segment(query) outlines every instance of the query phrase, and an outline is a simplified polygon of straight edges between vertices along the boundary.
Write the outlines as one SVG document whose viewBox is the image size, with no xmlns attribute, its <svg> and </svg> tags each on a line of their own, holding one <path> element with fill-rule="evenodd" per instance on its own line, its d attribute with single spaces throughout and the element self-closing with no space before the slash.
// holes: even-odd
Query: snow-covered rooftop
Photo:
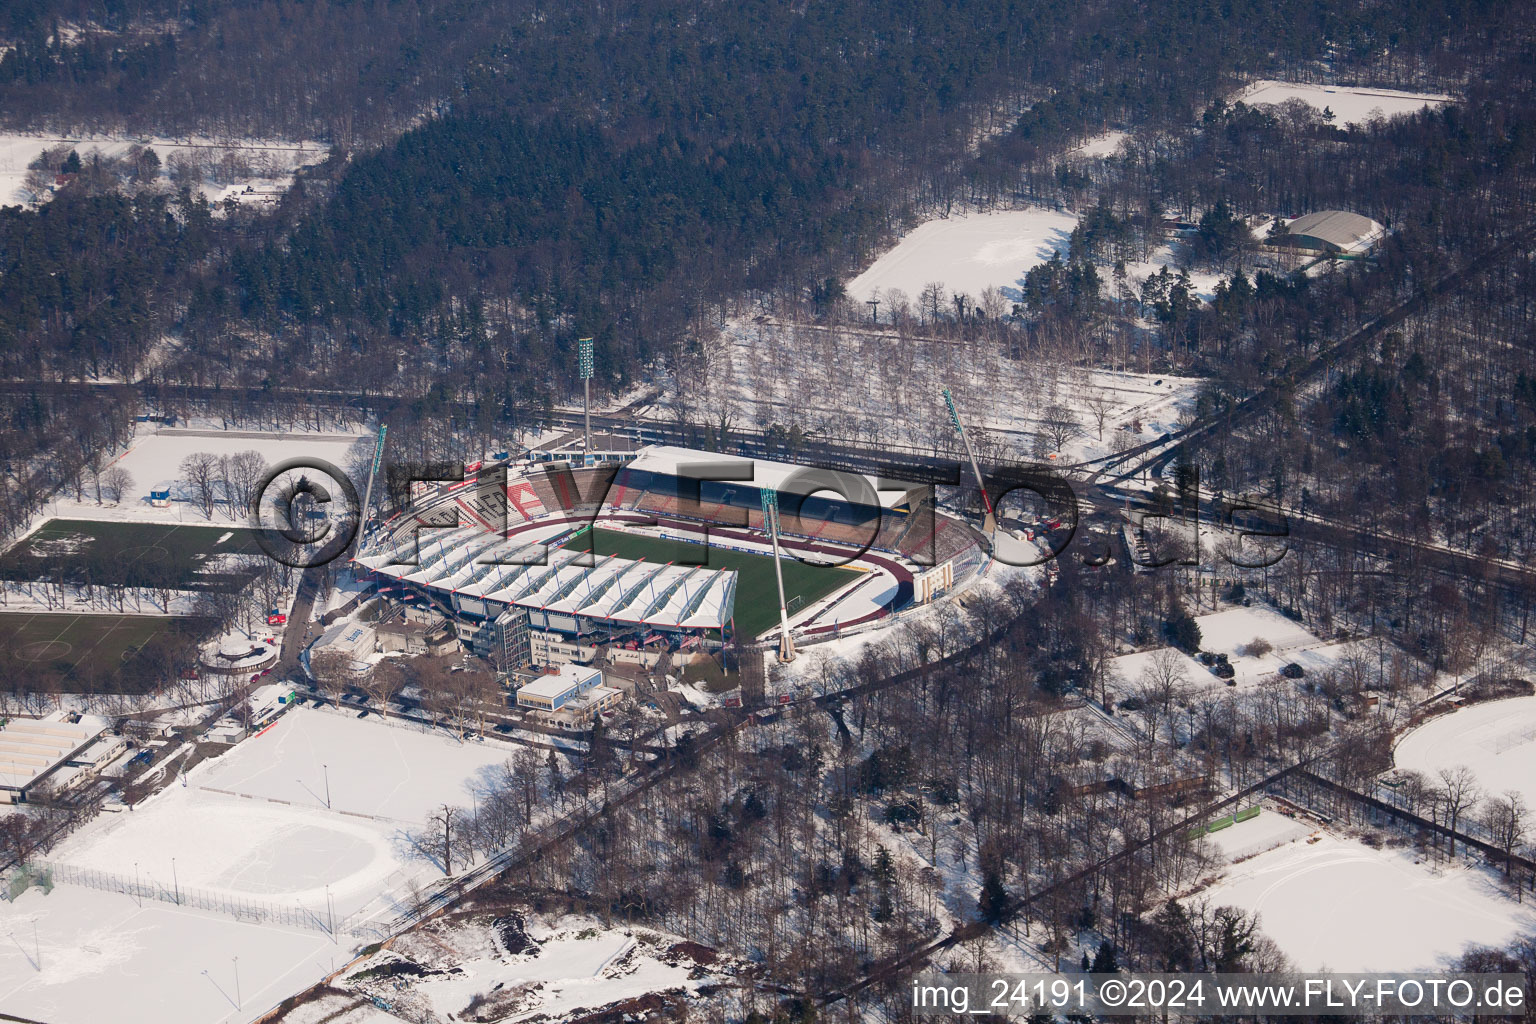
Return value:
<svg viewBox="0 0 1536 1024">
<path fill-rule="evenodd" d="M 829 495 L 824 486 L 829 478 L 829 471 L 763 459 L 753 459 L 672 446 L 656 445 L 643 448 L 629 466 L 631 470 L 671 476 L 685 475 L 690 467 L 697 473 L 705 467 L 729 466 L 726 472 L 716 474 L 710 479 L 722 479 L 735 472 L 741 474 L 743 486 L 808 496 L 814 493 Z M 892 490 L 877 491 L 875 479 L 863 477 L 869 487 L 869 493 L 877 494 L 882 507 L 894 507 L 903 501 L 906 492 Z M 856 500 L 858 493 L 851 493 L 846 497 Z M 839 476 L 853 477 L 858 475 L 839 473 Z"/>
<path fill-rule="evenodd" d="M 638 622 L 683 628 L 718 628 L 731 620 L 737 575 L 734 571 L 636 561 L 613 556 L 593 558 L 592 553 L 554 547 L 536 564 L 503 564 L 492 561 L 528 547 L 528 541 L 515 538 L 505 542 L 505 550 L 495 550 L 482 529 L 471 527 L 453 531 L 422 532 L 417 565 L 394 564 L 395 551 L 359 556 L 358 563 L 380 574 L 474 598 L 558 613 L 623 622 Z"/>
<path fill-rule="evenodd" d="M 60 714 L 44 719 L 12 718 L 0 731 L 0 789 L 22 791 L 69 759 L 77 752 L 90 745 L 110 724 L 104 719 L 87 715 L 73 723 L 64 721 Z"/>
</svg>

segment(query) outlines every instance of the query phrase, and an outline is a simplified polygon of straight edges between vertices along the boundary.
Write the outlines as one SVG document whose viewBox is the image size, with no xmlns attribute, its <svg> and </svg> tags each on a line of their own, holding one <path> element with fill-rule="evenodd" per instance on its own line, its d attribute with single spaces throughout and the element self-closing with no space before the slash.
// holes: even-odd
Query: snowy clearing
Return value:
<svg viewBox="0 0 1536 1024">
<path fill-rule="evenodd" d="M 1109 157 L 1117 155 L 1123 143 L 1130 138 L 1129 133 L 1117 130 L 1110 130 L 1087 140 L 1071 151 L 1071 155 L 1080 157 L 1097 158 Z"/>
<path fill-rule="evenodd" d="M 977 301 L 985 289 L 996 288 L 1007 302 L 1020 301 L 1022 280 L 1030 269 L 1049 260 L 1057 252 L 1066 258 L 1071 234 L 1079 220 L 1075 213 L 1040 208 L 970 214 L 932 220 L 917 226 L 846 286 L 849 297 L 861 302 L 884 297 L 891 289 L 902 291 L 915 309 L 924 286 L 936 282 L 943 285 L 945 310 L 952 314 L 949 295 L 959 293 Z M 1135 290 L 1145 278 L 1167 266 L 1177 271 L 1178 255 L 1174 242 L 1161 246 L 1148 261 L 1127 263 L 1128 283 Z M 1197 296 L 1210 299 L 1221 275 L 1191 271 L 1191 280 Z"/>
<path fill-rule="evenodd" d="M 1363 124 L 1377 114 L 1390 118 L 1451 102 L 1452 97 L 1441 94 L 1415 93 L 1373 88 L 1329 86 L 1263 80 L 1252 83 L 1235 98 L 1250 106 L 1263 104 L 1276 105 L 1295 98 L 1320 111 L 1328 107 L 1336 116 L 1334 124 L 1339 126 Z"/>
<path fill-rule="evenodd" d="M 956 292 L 976 297 L 988 287 L 1000 288 L 1009 299 L 1017 300 L 1020 282 L 1030 268 L 1049 259 L 1054 252 L 1066 253 L 1069 239 L 1078 219 L 1072 214 L 1041 209 L 1030 209 L 969 215 L 929 221 L 912 230 L 892 249 L 846 286 L 849 295 L 861 301 L 893 288 L 903 290 L 914 303 L 927 283 L 941 281 L 947 293 Z"/>
<path fill-rule="evenodd" d="M 360 965 L 337 985 L 386 1000 L 400 1017 L 430 1011 L 434 1019 L 557 1019 L 581 1009 L 593 1010 L 652 992 L 692 992 L 711 979 L 688 951 L 692 949 L 711 963 L 714 955 L 653 932 L 602 927 L 594 918 L 566 917 L 548 924 L 515 914 L 502 918 L 432 924 L 401 937 L 390 948 Z M 419 978 L 410 969 L 397 976 L 410 979 L 403 988 L 392 976 L 391 964 L 419 964 L 430 972 Z"/>
<path fill-rule="evenodd" d="M 1279 673 L 1287 664 L 1294 663 L 1304 669 L 1304 679 L 1335 670 L 1349 657 L 1363 657 L 1375 666 L 1379 655 L 1375 645 L 1365 641 L 1334 642 L 1320 639 L 1292 620 L 1265 606 L 1233 608 L 1194 617 L 1201 632 L 1201 650 L 1226 655 L 1234 671 L 1233 682 L 1239 691 L 1265 683 L 1284 679 Z M 1113 658 L 1112 667 L 1124 687 L 1134 690 L 1157 652 L 1168 647 Z M 1225 683 L 1192 657 L 1177 652 L 1189 685 L 1202 689 L 1221 686 Z M 1273 649 L 1261 655 L 1249 654 L 1251 643 L 1258 638 L 1267 642 Z"/>
<path fill-rule="evenodd" d="M 1402 737 L 1393 754 L 1398 768 L 1418 771 L 1432 777 L 1442 768 L 1464 765 L 1473 770 L 1484 793 L 1496 795 L 1512 789 L 1521 793 L 1528 805 L 1536 805 L 1536 695 L 1477 704 L 1436 718 Z"/>
<path fill-rule="evenodd" d="M 296 169 L 322 162 L 328 156 L 328 147 L 315 142 L 293 142 L 240 139 L 222 140 L 200 137 L 177 139 L 111 136 L 62 136 L 20 133 L 0 133 L 0 205 L 27 203 L 35 199 L 26 186 L 29 164 L 46 150 L 62 146 L 72 147 L 86 163 L 94 153 L 106 157 L 121 157 L 133 146 L 143 145 L 155 151 L 161 162 L 160 180 L 169 186 L 168 172 L 173 163 L 196 166 L 202 170 L 202 183 L 197 187 L 211 203 L 233 195 L 245 202 L 257 197 L 243 193 L 248 184 L 268 198 L 286 190 Z"/>
<path fill-rule="evenodd" d="M 1439 867 L 1417 862 L 1410 852 L 1376 849 L 1323 832 L 1315 843 L 1289 843 L 1237 865 L 1230 874 L 1200 895 L 1209 897 L 1212 906 L 1233 905 L 1261 914 L 1260 927 L 1278 944 L 1298 970 L 1371 971 L 1411 971 L 1437 968 L 1472 944 L 1498 945 L 1536 925 L 1536 914 L 1499 893 L 1487 874 L 1459 866 Z"/>
</svg>

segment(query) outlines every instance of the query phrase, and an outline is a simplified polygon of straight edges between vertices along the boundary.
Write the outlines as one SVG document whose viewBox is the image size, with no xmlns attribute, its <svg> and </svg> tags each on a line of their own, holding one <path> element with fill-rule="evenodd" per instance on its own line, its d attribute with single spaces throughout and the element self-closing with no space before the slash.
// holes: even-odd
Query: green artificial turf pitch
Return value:
<svg viewBox="0 0 1536 1024">
<path fill-rule="evenodd" d="M 11 580 L 61 579 L 71 582 L 88 579 L 96 583 L 151 586 L 170 582 L 181 585 L 215 583 L 215 578 L 205 570 L 205 562 L 213 556 L 229 554 L 262 554 L 250 530 L 243 527 L 105 522 L 82 520 L 51 520 L 0 556 L 0 578 Z"/>
<path fill-rule="evenodd" d="M 41 690 L 69 689 L 92 680 L 115 679 L 132 681 L 161 667 L 157 664 L 135 664 L 140 658 L 158 663 L 209 627 L 202 619 L 148 615 L 17 612 L 0 612 L 0 684 L 14 684 L 23 677 L 29 688 Z M 123 688 L 135 691 L 139 687 L 130 685 Z"/>
<path fill-rule="evenodd" d="M 598 528 L 592 531 L 592 540 L 584 533 L 563 545 L 569 549 L 591 550 L 594 542 L 596 557 L 611 556 L 654 563 L 702 564 L 711 569 L 735 570 L 738 574 L 733 617 L 738 635 L 744 639 L 756 638 L 778 623 L 778 598 L 772 556 L 737 551 L 712 544 L 708 546 Z M 786 599 L 793 609 L 802 608 L 857 579 L 862 571 L 838 567 L 809 565 L 786 555 L 781 561 Z"/>
</svg>

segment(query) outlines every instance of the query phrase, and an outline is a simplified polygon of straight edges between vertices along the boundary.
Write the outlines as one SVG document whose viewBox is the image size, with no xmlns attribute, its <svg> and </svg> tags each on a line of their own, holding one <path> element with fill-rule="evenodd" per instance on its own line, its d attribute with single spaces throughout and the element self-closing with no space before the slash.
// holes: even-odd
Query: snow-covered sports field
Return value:
<svg viewBox="0 0 1536 1024">
<path fill-rule="evenodd" d="M 0 909 L 0 1007 L 20 1017 L 57 1024 L 216 1024 L 250 1019 L 350 959 L 348 944 L 336 944 L 322 932 L 264 926 L 152 900 L 136 901 L 131 895 L 60 885 L 47 895 L 34 888 Z"/>
<path fill-rule="evenodd" d="M 1388 118 L 1447 103 L 1452 98 L 1442 94 L 1426 94 L 1362 87 L 1340 87 L 1262 80 L 1252 84 L 1235 98 L 1249 105 L 1279 104 L 1291 99 L 1299 99 L 1318 110 L 1331 109 L 1336 116 L 1334 124 L 1342 126 L 1367 122 L 1376 112 Z"/>
<path fill-rule="evenodd" d="M 1485 794 L 1496 795 L 1512 789 L 1521 793 L 1528 805 L 1536 806 L 1536 696 L 1480 703 L 1434 719 L 1404 736 L 1393 753 L 1397 767 L 1419 771 L 1432 778 L 1438 770 L 1463 764 L 1472 770 Z"/>
<path fill-rule="evenodd" d="M 155 428 L 143 423 L 130 446 L 108 464 L 126 469 L 134 481 L 119 505 L 98 505 L 88 484 L 84 501 L 74 501 L 67 487 L 48 508 L 52 516 L 94 519 L 127 519 L 162 522 L 208 522 L 197 506 L 180 469 L 183 459 L 200 452 L 222 457 L 249 450 L 258 451 L 270 466 L 291 458 L 305 457 L 323 460 L 346 472 L 349 452 L 362 436 L 349 433 L 318 433 L 182 428 Z M 149 504 L 149 490 L 161 484 L 171 484 L 172 506 L 155 508 Z M 225 508 L 216 508 L 212 522 L 232 522 Z"/>
<path fill-rule="evenodd" d="M 1229 874 L 1203 893 L 1213 906 L 1232 905 L 1260 913 L 1262 930 L 1274 939 L 1298 970 L 1409 971 L 1437 968 L 1472 944 L 1496 945 L 1536 926 L 1536 912 L 1502 895 L 1488 876 L 1475 869 L 1417 864 L 1411 852 L 1376 849 L 1323 832 L 1317 842 L 1293 841 L 1235 865 Z M 1244 824 L 1226 831 L 1237 833 Z"/>
<path fill-rule="evenodd" d="M 1048 261 L 1054 251 L 1066 255 L 1068 240 L 1078 221 L 1075 215 L 1039 208 L 954 217 L 929 221 L 909 232 L 900 242 L 848 285 L 848 294 L 862 301 L 876 293 L 899 288 L 915 303 L 926 284 L 936 281 L 944 283 L 946 303 L 950 292 L 965 293 L 976 299 L 987 287 L 996 287 L 1016 299 L 1022 277 L 1033 266 Z"/>
<path fill-rule="evenodd" d="M 52 851 L 56 885 L 48 896 L 35 889 L 0 908 L 0 932 L 29 938 L 36 923 L 44 969 L 29 966 L 39 954 L 32 944 L 0 944 L 0 1006 L 56 1024 L 93 1024 L 104 1019 L 201 1023 L 239 1017 L 232 980 L 232 957 L 239 956 L 247 1018 L 315 979 L 381 924 L 399 915 L 411 883 L 426 884 L 442 872 L 413 848 L 406 836 L 440 806 L 470 807 L 477 780 L 506 760 L 507 748 L 325 711 L 301 708 L 288 712 L 267 733 L 248 739 L 131 811 L 98 818 Z M 168 1003 L 143 1002 L 143 1016 L 107 1013 L 121 993 L 139 985 L 177 993 Z M 206 906 L 222 901 L 262 910 L 266 920 L 258 924 Z M 127 894 L 128 883 L 183 895 L 184 903 Z M 334 940 L 326 931 L 334 919 L 339 933 Z M 219 985 L 199 976 L 205 967 Z"/>
<path fill-rule="evenodd" d="M 1067 256 L 1071 234 L 1079 221 L 1075 213 L 1039 208 L 966 214 L 928 221 L 915 228 L 847 285 L 847 294 L 858 301 L 881 297 L 893 289 L 902 291 L 915 309 L 925 286 L 937 282 L 944 287 L 945 312 L 952 314 L 949 295 L 959 293 L 978 301 L 984 289 L 997 288 L 1007 302 L 1020 301 L 1023 278 L 1032 267 L 1048 261 L 1055 252 Z M 1126 265 L 1133 287 L 1164 266 L 1173 266 L 1174 251 L 1166 245 L 1145 262 Z M 1197 293 L 1208 298 L 1220 276 L 1196 271 L 1190 275 Z M 1095 153 L 1101 148 L 1089 143 Z"/>
</svg>

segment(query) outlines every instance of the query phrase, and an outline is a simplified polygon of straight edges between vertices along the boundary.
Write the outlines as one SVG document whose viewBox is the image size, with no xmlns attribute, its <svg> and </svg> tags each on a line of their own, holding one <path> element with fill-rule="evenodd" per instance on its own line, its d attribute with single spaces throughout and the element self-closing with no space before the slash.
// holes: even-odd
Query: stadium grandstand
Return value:
<svg viewBox="0 0 1536 1024">
<path fill-rule="evenodd" d="M 418 486 L 407 509 L 368 528 L 355 564 L 379 581 L 406 586 L 454 617 L 486 623 L 515 608 L 526 612 L 530 627 L 590 641 L 667 637 L 675 643 L 765 640 L 779 631 L 777 586 L 762 510 L 765 490 L 778 495 L 783 574 L 792 635 L 800 642 L 843 633 L 935 596 L 972 574 L 986 562 L 985 546 L 972 528 L 935 510 L 928 487 L 879 488 L 867 477 L 665 446 L 649 446 L 593 467 L 537 460 L 481 466 L 466 480 Z"/>
</svg>

